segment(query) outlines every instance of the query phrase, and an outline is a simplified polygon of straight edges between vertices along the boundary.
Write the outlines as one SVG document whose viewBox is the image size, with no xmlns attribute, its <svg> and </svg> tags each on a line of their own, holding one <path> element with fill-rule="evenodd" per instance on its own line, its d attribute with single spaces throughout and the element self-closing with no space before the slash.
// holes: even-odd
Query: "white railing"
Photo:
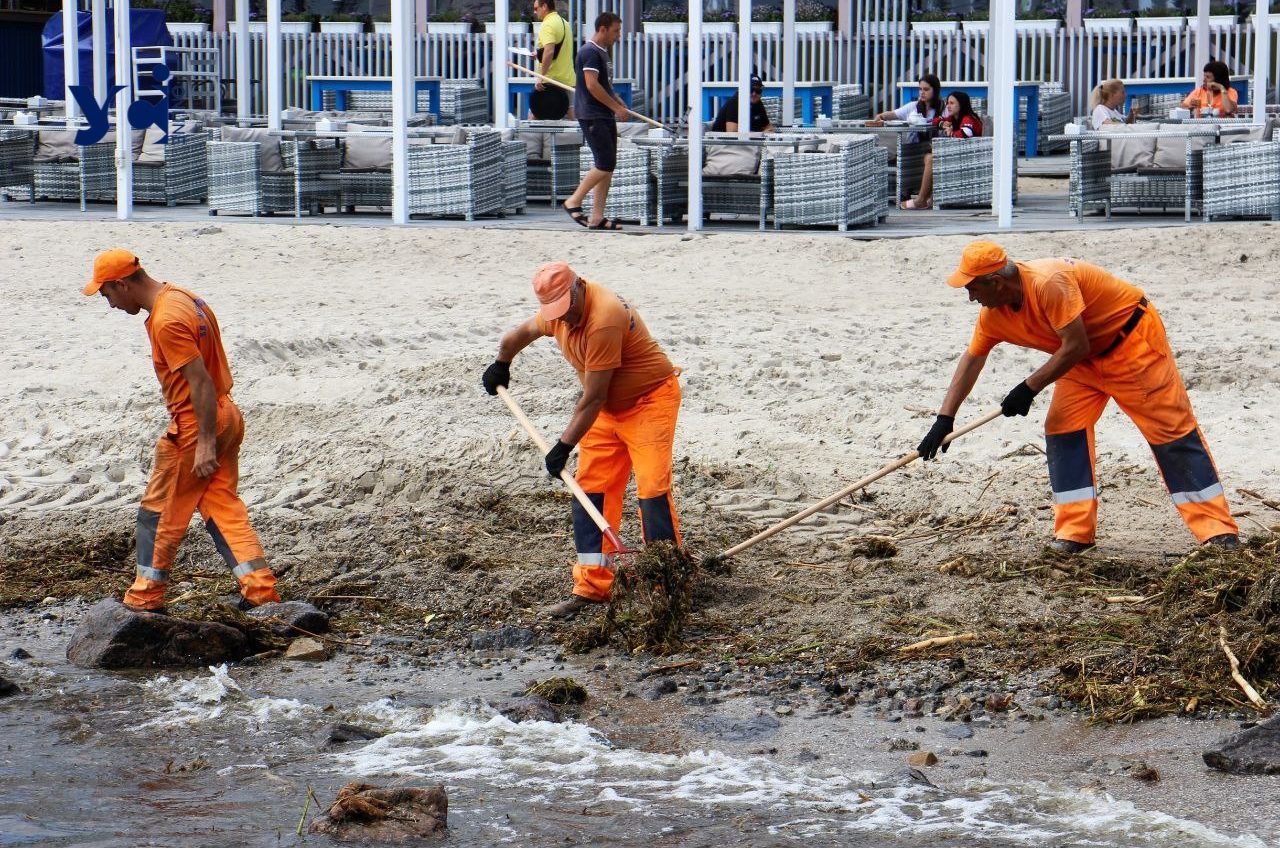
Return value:
<svg viewBox="0 0 1280 848">
<path fill-rule="evenodd" d="M 859 34 L 802 34 L 798 36 L 798 79 L 862 84 L 877 108 L 897 104 L 897 83 L 930 71 L 944 80 L 985 80 L 987 32 L 904 33 L 900 24 L 865 25 Z M 1072 94 L 1077 115 L 1085 113 L 1091 86 L 1108 77 L 1196 77 L 1194 34 L 1189 26 L 1164 29 L 1111 32 L 1088 30 L 1022 31 L 1017 34 L 1017 78 L 1058 84 Z M 305 78 L 314 75 L 389 76 L 391 71 L 389 34 L 284 34 L 285 106 L 308 106 Z M 678 35 L 627 33 L 613 50 L 614 76 L 634 78 L 645 94 L 653 117 L 665 121 L 677 120 L 687 109 L 685 79 L 687 39 Z M 418 75 L 488 80 L 493 59 L 493 39 L 487 35 L 422 34 L 416 38 Z M 1249 23 L 1212 28 L 1210 57 L 1223 60 L 1238 75 L 1252 72 L 1254 31 Z M 736 79 L 738 43 L 734 34 L 711 34 L 704 37 L 703 60 L 707 80 Z M 234 79 L 234 34 L 193 33 L 175 35 L 175 46 L 219 48 L 223 79 Z M 755 64 L 767 79 L 781 78 L 781 37 L 770 34 L 754 35 Z M 252 79 L 261 80 L 265 73 L 264 36 L 252 33 Z M 262 115 L 266 104 L 260 85 L 253 92 L 252 112 Z M 1272 91 L 1280 75 L 1280 50 L 1272 49 Z M 532 47 L 532 35 L 519 33 L 510 37 L 514 46 Z M 236 96 L 233 87 L 222 96 Z"/>
</svg>

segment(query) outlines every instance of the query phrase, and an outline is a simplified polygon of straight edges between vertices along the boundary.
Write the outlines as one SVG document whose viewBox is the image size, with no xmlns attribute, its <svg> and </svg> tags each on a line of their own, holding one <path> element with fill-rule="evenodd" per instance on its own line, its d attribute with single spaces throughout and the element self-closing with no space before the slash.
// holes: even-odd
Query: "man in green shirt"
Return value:
<svg viewBox="0 0 1280 848">
<path fill-rule="evenodd" d="M 571 87 L 576 85 L 573 59 L 576 49 L 569 26 L 556 10 L 556 0 L 534 0 L 533 7 L 534 15 L 541 24 L 538 35 L 539 57 L 539 73 Z M 539 79 L 535 84 L 535 90 L 541 92 L 549 86 Z M 566 118 L 575 119 L 571 100 Z"/>
</svg>

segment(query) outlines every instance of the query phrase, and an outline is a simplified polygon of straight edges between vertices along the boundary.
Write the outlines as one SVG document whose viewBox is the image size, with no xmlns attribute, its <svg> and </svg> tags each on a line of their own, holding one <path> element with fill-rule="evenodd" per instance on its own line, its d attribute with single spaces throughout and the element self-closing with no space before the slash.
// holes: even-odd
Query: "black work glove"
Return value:
<svg viewBox="0 0 1280 848">
<path fill-rule="evenodd" d="M 1026 416 L 1029 412 L 1032 401 L 1038 393 L 1030 388 L 1024 380 L 1011 390 L 1002 402 L 1001 407 L 1002 412 L 1005 417 L 1010 417 L 1015 415 Z"/>
<path fill-rule="evenodd" d="M 564 469 L 573 446 L 558 440 L 556 445 L 546 454 L 545 465 L 549 474 L 552 478 L 559 479 Z"/>
<path fill-rule="evenodd" d="M 935 459 L 940 449 L 944 454 L 948 450 L 949 444 L 944 444 L 945 437 L 953 431 L 954 417 L 938 414 L 934 423 L 916 450 L 923 460 Z"/>
<path fill-rule="evenodd" d="M 485 371 L 482 377 L 482 383 L 487 393 L 496 396 L 498 387 L 508 388 L 510 377 L 510 362 L 494 361 Z"/>
</svg>

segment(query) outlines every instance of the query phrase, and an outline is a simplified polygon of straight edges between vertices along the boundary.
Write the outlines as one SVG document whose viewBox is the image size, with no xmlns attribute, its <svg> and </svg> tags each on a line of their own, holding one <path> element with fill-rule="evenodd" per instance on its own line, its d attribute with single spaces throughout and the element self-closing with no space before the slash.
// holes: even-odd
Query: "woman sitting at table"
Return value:
<svg viewBox="0 0 1280 848">
<path fill-rule="evenodd" d="M 927 73 L 918 78 L 919 92 L 918 99 L 905 104 L 897 109 L 877 114 L 873 120 L 867 122 L 868 126 L 882 126 L 886 120 L 910 121 L 912 114 L 918 114 L 925 122 L 932 122 L 944 110 L 941 98 L 941 83 L 935 74 Z M 913 133 L 907 139 L 908 143 L 915 143 L 921 140 L 920 134 Z"/>
<path fill-rule="evenodd" d="M 753 75 L 750 81 L 750 132 L 773 133 L 775 129 L 763 103 L 763 83 L 760 77 Z M 738 132 L 738 97 L 736 93 L 727 100 L 718 112 L 711 126 L 711 132 Z"/>
<path fill-rule="evenodd" d="M 1135 123 L 1137 116 L 1136 108 L 1131 107 L 1127 115 L 1119 111 L 1126 98 L 1125 85 L 1118 79 L 1111 79 L 1100 83 L 1093 89 L 1090 99 L 1091 110 L 1090 128 L 1097 131 L 1107 124 L 1116 124 Z"/>
<path fill-rule="evenodd" d="M 953 138 L 973 138 L 981 136 L 983 131 L 983 124 L 972 108 L 970 97 L 966 92 L 956 91 L 948 96 L 945 111 L 934 119 L 933 124 L 936 135 Z M 923 161 L 923 173 L 919 192 L 916 196 L 901 203 L 901 208 L 908 210 L 919 210 L 932 208 L 932 174 L 933 152 L 925 153 Z"/>
<path fill-rule="evenodd" d="M 1225 63 L 1215 60 L 1207 63 L 1203 70 L 1202 85 L 1189 94 L 1183 101 L 1182 106 L 1191 110 L 1192 117 L 1231 117 L 1235 115 L 1237 108 L 1238 93 L 1231 87 L 1229 70 Z"/>
</svg>

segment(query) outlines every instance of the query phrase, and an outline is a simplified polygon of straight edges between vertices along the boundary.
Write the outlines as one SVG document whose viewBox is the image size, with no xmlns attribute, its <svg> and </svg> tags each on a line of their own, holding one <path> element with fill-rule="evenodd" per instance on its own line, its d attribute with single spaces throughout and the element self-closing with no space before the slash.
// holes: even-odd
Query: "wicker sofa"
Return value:
<svg viewBox="0 0 1280 848">
<path fill-rule="evenodd" d="M 966 138 L 939 137 L 933 140 L 933 204 L 935 208 L 984 206 L 992 206 L 994 193 L 992 178 L 995 152 L 994 139 L 990 137 Z M 1017 188 L 1016 160 L 1013 164 L 1013 195 L 1016 200 Z"/>
<path fill-rule="evenodd" d="M 543 126 L 553 126 L 561 131 L 551 132 L 516 129 L 515 138 L 524 142 L 526 149 L 526 195 L 528 199 L 546 199 L 554 207 L 563 198 L 573 193 L 581 179 L 580 150 L 582 139 L 576 122 L 561 121 L 557 122 L 533 122 Z"/>
<path fill-rule="evenodd" d="M 470 222 L 480 215 L 502 214 L 504 201 L 502 180 L 503 170 L 503 154 L 501 136 L 498 130 L 472 129 L 466 135 L 465 144 L 443 144 L 411 145 L 409 149 L 407 186 L 410 215 L 461 216 Z"/>
<path fill-rule="evenodd" d="M 888 186 L 887 153 L 874 136 L 851 135 L 832 138 L 824 152 L 781 153 L 774 158 L 774 227 L 793 226 L 834 226 L 843 232 L 850 226 L 874 224 L 886 216 Z"/>
<path fill-rule="evenodd" d="M 616 220 L 637 222 L 643 227 L 655 222 L 660 228 L 667 221 L 678 222 L 687 209 L 687 194 L 681 182 L 687 177 L 687 150 L 670 147 L 641 147 L 624 143 L 618 147 L 618 160 L 607 199 L 605 215 Z M 580 148 L 580 168 L 585 171 L 592 166 L 592 155 L 586 146 Z M 584 200 L 583 210 L 589 217 L 593 207 L 592 198 L 589 194 Z"/>
<path fill-rule="evenodd" d="M 24 195 L 29 201 L 34 202 L 34 158 L 35 146 L 33 134 L 20 130 L 18 131 L 0 131 L 0 197 L 6 200 L 17 199 Z"/>
<path fill-rule="evenodd" d="M 208 191 L 210 215 L 229 214 L 271 215 L 277 212 L 291 212 L 299 218 L 304 209 L 312 213 L 322 211 L 325 204 L 337 207 L 340 201 L 340 185 L 335 181 L 321 179 L 322 175 L 337 174 L 340 168 L 342 151 L 336 143 L 326 139 L 301 142 L 281 141 L 264 129 L 246 129 L 222 127 L 221 140 L 208 142 Z"/>
<path fill-rule="evenodd" d="M 1207 219 L 1224 218 L 1267 218 L 1273 221 L 1280 221 L 1280 141 L 1269 141 L 1231 144 L 1207 148 L 1204 153 L 1203 190 L 1204 214 Z"/>
</svg>

